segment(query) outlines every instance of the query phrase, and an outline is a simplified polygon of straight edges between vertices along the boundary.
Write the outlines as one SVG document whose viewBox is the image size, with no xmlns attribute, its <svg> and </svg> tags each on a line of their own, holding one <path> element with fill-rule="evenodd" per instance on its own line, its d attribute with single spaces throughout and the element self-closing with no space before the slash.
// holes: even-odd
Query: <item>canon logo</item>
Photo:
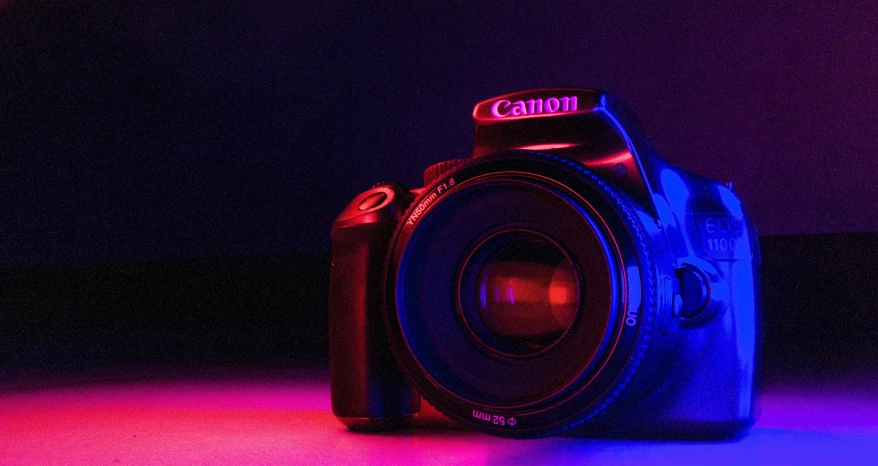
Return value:
<svg viewBox="0 0 878 466">
<path fill-rule="evenodd" d="M 558 98 L 539 99 L 521 100 L 513 102 L 502 99 L 493 103 L 491 107 L 491 113 L 494 117 L 501 118 L 509 116 L 515 116 L 562 112 L 568 112 L 577 110 L 577 96 L 565 96 Z"/>
</svg>

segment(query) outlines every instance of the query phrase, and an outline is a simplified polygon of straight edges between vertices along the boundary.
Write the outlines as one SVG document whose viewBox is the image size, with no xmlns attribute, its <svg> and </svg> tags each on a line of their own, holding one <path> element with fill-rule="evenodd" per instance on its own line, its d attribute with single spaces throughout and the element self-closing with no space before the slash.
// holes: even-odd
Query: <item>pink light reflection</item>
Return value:
<svg viewBox="0 0 878 466">
<path fill-rule="evenodd" d="M 737 442 L 672 442 L 566 438 L 560 437 L 531 441 L 514 441 L 458 430 L 423 430 L 382 434 L 357 434 L 346 431 L 330 412 L 326 371 L 308 371 L 287 375 L 258 375 L 192 380 L 158 380 L 29 390 L 0 393 L 0 464 L 352 464 L 465 464 L 469 465 L 562 464 L 802 464 L 865 463 L 878 451 L 878 402 L 872 393 L 848 393 L 843 386 L 819 391 L 784 387 L 768 392 L 763 401 L 764 415 L 750 435 Z"/>
<path fill-rule="evenodd" d="M 578 146 L 580 143 L 556 143 L 552 144 L 538 144 L 530 145 L 519 147 L 520 150 L 547 151 L 560 149 L 564 149 Z"/>
<path fill-rule="evenodd" d="M 628 165 L 630 161 L 633 162 L 632 155 L 629 151 L 625 151 L 595 159 L 589 161 L 591 164 L 612 166 L 620 163 Z"/>
</svg>

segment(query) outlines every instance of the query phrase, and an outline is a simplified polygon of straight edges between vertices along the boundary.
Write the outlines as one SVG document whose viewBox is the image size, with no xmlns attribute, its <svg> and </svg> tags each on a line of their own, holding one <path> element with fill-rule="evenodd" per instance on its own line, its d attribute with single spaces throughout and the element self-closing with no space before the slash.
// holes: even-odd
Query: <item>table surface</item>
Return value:
<svg viewBox="0 0 878 466">
<path fill-rule="evenodd" d="M 464 464 L 468 465 L 567 464 L 674 464 L 878 464 L 878 388 L 866 380 L 850 378 L 843 384 L 785 383 L 765 387 L 762 418 L 745 438 L 728 442 L 635 441 L 598 439 L 554 438 L 535 440 L 508 440 L 467 431 L 426 429 L 384 434 L 360 434 L 346 431 L 330 412 L 327 370 L 299 370 L 280 372 L 245 372 L 194 376 L 150 377 L 0 390 L 0 465 L 102 464 L 329 464 L 333 465 L 394 464 Z"/>
</svg>

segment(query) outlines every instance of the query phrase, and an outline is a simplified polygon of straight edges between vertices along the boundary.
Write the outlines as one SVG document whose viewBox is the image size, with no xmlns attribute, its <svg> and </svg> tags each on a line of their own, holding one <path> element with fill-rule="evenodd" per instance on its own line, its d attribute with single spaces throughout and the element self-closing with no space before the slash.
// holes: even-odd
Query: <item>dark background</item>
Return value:
<svg viewBox="0 0 878 466">
<path fill-rule="evenodd" d="M 84 0 L 72 2 L 16 1 L 0 7 L 0 369 L 16 377 L 132 367 L 278 366 L 324 361 L 330 225 L 334 216 L 357 193 L 386 178 L 417 186 L 424 167 L 443 159 L 466 156 L 471 148 L 470 110 L 476 102 L 506 92 L 548 86 L 600 87 L 617 94 L 637 112 L 659 151 L 672 163 L 719 180 L 733 180 L 763 235 L 767 369 L 850 368 L 869 366 L 875 353 L 878 228 L 878 86 L 878 5 L 871 1 L 775 7 L 759 2 L 578 2 L 548 7 L 508 2 L 388 2 L 366 7 L 350 2 L 226 2 L 140 1 L 116 3 Z"/>
<path fill-rule="evenodd" d="M 662 2 L 575 2 L 549 7 L 519 2 L 384 2 L 368 7 L 349 2 L 188 2 L 171 0 L 119 2 L 81 1 L 65 2 L 14 1 L 0 13 L 0 141 L 2 145 L 2 206 L 0 265 L 53 264 L 328 251 L 331 219 L 355 194 L 386 178 L 417 186 L 424 167 L 444 159 L 469 155 L 472 135 L 470 113 L 475 102 L 503 93 L 537 87 L 563 86 L 600 87 L 617 94 L 637 112 L 659 151 L 674 164 L 720 180 L 733 180 L 763 235 L 877 231 L 878 109 L 878 5 L 874 2 L 832 2 L 826 5 L 767 6 L 762 2 Z"/>
</svg>

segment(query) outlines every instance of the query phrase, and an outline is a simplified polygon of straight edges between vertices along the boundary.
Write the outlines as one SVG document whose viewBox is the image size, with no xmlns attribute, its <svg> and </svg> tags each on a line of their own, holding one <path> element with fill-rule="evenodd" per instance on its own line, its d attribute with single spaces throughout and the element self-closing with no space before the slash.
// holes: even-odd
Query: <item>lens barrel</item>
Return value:
<svg viewBox="0 0 878 466">
<path fill-rule="evenodd" d="M 653 260 L 633 203 L 581 165 L 547 154 L 520 150 L 475 159 L 436 180 L 413 205 L 392 239 L 386 274 L 386 324 L 394 354 L 407 376 L 427 400 L 457 421 L 497 436 L 523 437 L 549 435 L 597 417 L 634 388 L 641 360 L 647 355 L 655 323 L 657 293 Z"/>
</svg>

